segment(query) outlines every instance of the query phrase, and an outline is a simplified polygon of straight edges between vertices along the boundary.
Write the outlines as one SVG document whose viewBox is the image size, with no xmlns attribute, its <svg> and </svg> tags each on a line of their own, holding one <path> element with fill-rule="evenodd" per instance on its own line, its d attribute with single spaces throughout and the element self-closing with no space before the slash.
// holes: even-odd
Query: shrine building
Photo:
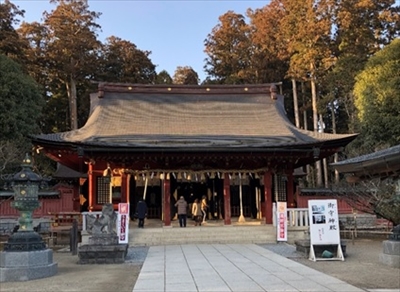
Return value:
<svg viewBox="0 0 400 292">
<path fill-rule="evenodd" d="M 176 211 L 174 203 L 181 195 L 190 203 L 206 195 L 210 207 L 208 211 L 209 218 L 220 219 L 227 225 L 232 225 L 232 219 L 241 216 L 257 219 L 267 224 L 272 224 L 273 202 L 286 201 L 289 208 L 295 207 L 294 188 L 294 169 L 310 164 L 339 152 L 357 136 L 353 134 L 329 134 L 298 129 L 291 123 L 285 112 L 283 96 L 278 93 L 277 84 L 246 85 L 151 85 L 100 83 L 96 93 L 91 94 L 91 106 L 88 120 L 82 128 L 66 132 L 36 135 L 31 138 L 37 151 L 41 151 L 58 163 L 82 174 L 81 192 L 86 197 L 89 211 L 99 211 L 104 203 L 112 202 L 116 210 L 120 202 L 129 202 L 133 213 L 139 198 L 144 197 L 148 207 L 148 217 L 162 220 L 164 226 L 170 226 Z"/>
</svg>

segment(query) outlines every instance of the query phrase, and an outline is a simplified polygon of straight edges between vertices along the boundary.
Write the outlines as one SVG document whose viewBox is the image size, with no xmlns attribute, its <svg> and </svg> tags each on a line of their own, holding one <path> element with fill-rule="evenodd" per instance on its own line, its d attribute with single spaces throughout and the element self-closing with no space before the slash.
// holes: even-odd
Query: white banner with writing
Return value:
<svg viewBox="0 0 400 292">
<path fill-rule="evenodd" d="M 129 203 L 119 203 L 118 206 L 118 216 L 117 229 L 118 241 L 120 244 L 123 243 L 128 243 L 129 237 Z"/>
<path fill-rule="evenodd" d="M 277 209 L 276 213 L 277 223 L 277 241 L 287 241 L 287 203 L 285 202 L 277 202 Z"/>
</svg>

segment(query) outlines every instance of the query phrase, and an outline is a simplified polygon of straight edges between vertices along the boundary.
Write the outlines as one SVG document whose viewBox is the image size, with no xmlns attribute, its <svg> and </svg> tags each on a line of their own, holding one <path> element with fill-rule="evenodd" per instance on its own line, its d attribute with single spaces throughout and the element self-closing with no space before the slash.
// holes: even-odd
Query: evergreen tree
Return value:
<svg viewBox="0 0 400 292">
<path fill-rule="evenodd" d="M 0 53 L 0 143 L 0 172 L 6 172 L 19 165 L 24 153 L 30 151 L 31 145 L 28 136 L 39 133 L 39 123 L 44 102 L 41 92 L 37 83 L 29 75 L 25 74 L 21 66 L 13 60 Z"/>
<path fill-rule="evenodd" d="M 150 52 L 137 49 L 136 45 L 130 42 L 114 36 L 112 36 L 107 38 L 105 43 L 100 51 L 99 63 L 100 67 L 99 72 L 95 72 L 97 80 L 102 81 L 128 83 L 152 84 L 156 78 L 155 66 L 149 58 Z"/>
<path fill-rule="evenodd" d="M 197 72 L 196 72 L 189 66 L 183 66 L 185 67 L 180 66 L 179 65 L 175 71 L 173 78 L 173 84 L 197 85 L 199 84 L 199 78 Z"/>
<path fill-rule="evenodd" d="M 230 11 L 219 17 L 219 24 L 212 29 L 212 31 L 204 42 L 205 46 L 205 53 L 207 54 L 206 63 L 204 67 L 205 71 L 209 74 L 209 79 L 213 79 L 217 82 L 223 84 L 236 84 L 251 83 L 253 79 L 249 72 L 251 67 L 250 62 L 251 49 L 250 28 L 246 23 L 243 15 L 234 13 L 233 11 Z"/>
<path fill-rule="evenodd" d="M 163 70 L 157 74 L 156 80 L 156 84 L 172 84 L 173 82 L 172 78 L 166 70 Z"/>
<path fill-rule="evenodd" d="M 25 12 L 24 10 L 20 10 L 16 5 L 12 4 L 9 0 L 5 0 L 4 3 L 0 3 L 0 53 L 7 56 L 20 63 L 24 63 L 26 59 L 24 52 L 27 48 L 27 44 L 18 34 L 14 27 L 21 21 L 17 17 L 23 17 Z"/>
<path fill-rule="evenodd" d="M 354 89 L 355 101 L 360 125 L 361 135 L 357 141 L 359 149 L 366 153 L 372 152 L 376 150 L 397 145 L 400 143 L 400 62 L 400 39 L 396 39 L 390 44 L 369 59 L 364 70 L 357 75 Z"/>
</svg>

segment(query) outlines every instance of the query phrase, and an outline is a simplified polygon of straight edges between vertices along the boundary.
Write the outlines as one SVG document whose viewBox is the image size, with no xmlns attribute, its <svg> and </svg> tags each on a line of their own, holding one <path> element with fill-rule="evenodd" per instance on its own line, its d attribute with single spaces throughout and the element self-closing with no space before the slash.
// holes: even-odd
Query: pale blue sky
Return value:
<svg viewBox="0 0 400 292">
<path fill-rule="evenodd" d="M 99 38 L 102 42 L 107 37 L 113 35 L 132 42 L 141 50 L 147 50 L 152 52 L 150 58 L 156 66 L 156 72 L 166 70 L 172 77 L 177 66 L 191 66 L 199 75 L 202 82 L 206 75 L 203 69 L 205 56 L 204 49 L 204 41 L 207 36 L 218 23 L 218 17 L 230 10 L 245 15 L 247 8 L 255 9 L 261 8 L 269 3 L 269 0 L 259 1 L 243 1 L 213 0 L 194 1 L 190 0 L 173 1 L 163 0 L 158 1 L 152 0 L 143 1 L 135 0 L 116 1 L 110 0 L 89 0 L 89 10 L 103 13 L 97 22 L 102 28 L 102 32 L 99 32 Z M 56 7 L 47 0 L 36 1 L 32 0 L 10 0 L 21 9 L 25 10 L 25 21 L 29 22 L 36 21 L 41 21 L 43 11 L 50 11 Z"/>
</svg>

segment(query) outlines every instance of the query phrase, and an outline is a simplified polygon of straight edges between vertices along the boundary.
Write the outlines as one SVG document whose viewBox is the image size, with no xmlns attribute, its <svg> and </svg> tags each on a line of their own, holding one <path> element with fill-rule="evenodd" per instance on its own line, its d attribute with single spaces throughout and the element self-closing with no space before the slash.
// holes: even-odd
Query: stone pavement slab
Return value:
<svg viewBox="0 0 400 292">
<path fill-rule="evenodd" d="M 365 291 L 335 278 L 305 266 L 254 244 L 198 244 L 196 245 L 178 245 L 150 247 L 148 254 L 133 290 L 134 292 L 149 291 L 183 291 L 187 292 L 194 291 L 235 291 L 239 292 L 248 291 L 335 291 L 352 292 Z"/>
</svg>

